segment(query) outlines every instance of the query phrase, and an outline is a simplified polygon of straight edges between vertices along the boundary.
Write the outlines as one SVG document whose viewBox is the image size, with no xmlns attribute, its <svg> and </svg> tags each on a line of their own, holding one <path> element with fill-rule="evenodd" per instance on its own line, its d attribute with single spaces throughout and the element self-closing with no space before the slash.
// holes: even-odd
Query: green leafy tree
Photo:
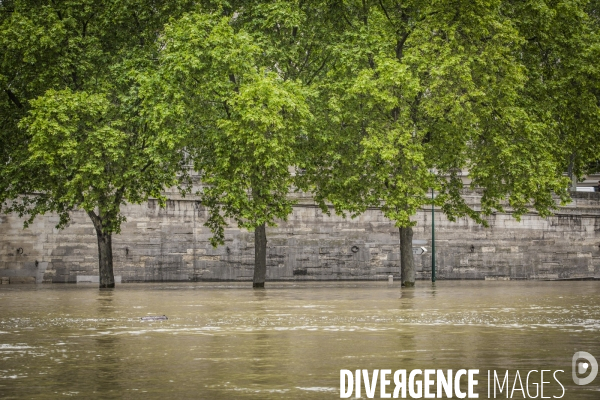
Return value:
<svg viewBox="0 0 600 400">
<path fill-rule="evenodd" d="M 321 85 L 322 113 L 315 118 L 321 135 L 313 135 L 313 158 L 307 166 L 308 179 L 314 184 L 317 199 L 324 209 L 329 200 L 338 212 L 356 215 L 370 206 L 380 206 L 384 215 L 396 222 L 400 235 L 402 284 L 413 287 L 415 278 L 411 248 L 413 222 L 410 217 L 419 209 L 432 202 L 427 193 L 434 188 L 438 193 L 435 202 L 451 220 L 466 215 L 485 225 L 484 215 L 504 208 L 507 203 L 517 218 L 533 206 L 542 216 L 548 215 L 555 205 L 552 193 L 566 196 L 561 160 L 557 155 L 562 140 L 556 130 L 548 129 L 549 122 L 538 117 L 524 98 L 530 73 L 521 58 L 526 40 L 516 21 L 515 4 L 498 1 L 363 1 L 339 1 L 340 20 L 345 22 L 339 42 L 335 44 L 334 65 Z M 461 170 L 469 170 L 472 188 L 482 188 L 481 209 L 470 209 L 461 196 L 463 185 Z"/>
<path fill-rule="evenodd" d="M 512 11 L 512 19 L 524 39 L 520 59 L 529 72 L 521 103 L 546 126 L 546 130 L 560 138 L 560 145 L 555 149 L 556 155 L 561 161 L 561 172 L 566 171 L 571 179 L 571 189 L 575 189 L 578 178 L 594 169 L 593 165 L 600 157 L 600 69 L 597 62 L 600 56 L 600 10 L 598 1 L 551 1 L 534 0 L 526 2 L 515 2 Z"/>
<path fill-rule="evenodd" d="M 264 287 L 266 271 L 266 226 L 287 218 L 295 201 L 288 194 L 297 186 L 295 170 L 302 162 L 304 155 L 301 151 L 307 136 L 307 127 L 312 118 L 309 105 L 312 94 L 310 83 L 322 72 L 326 52 L 315 44 L 325 36 L 310 8 L 301 9 L 296 2 L 234 2 L 218 4 L 212 12 L 210 6 L 184 16 L 166 26 L 160 57 L 161 69 L 152 86 L 158 100 L 148 106 L 157 111 L 157 118 L 162 125 L 184 132 L 188 139 L 186 148 L 191 155 L 203 186 L 199 194 L 203 205 L 209 209 L 209 218 L 206 224 L 214 232 L 213 245 L 223 244 L 226 219 L 233 219 L 240 227 L 255 231 L 255 262 L 253 287 Z M 308 23 L 308 15 L 313 15 L 312 24 Z"/>
<path fill-rule="evenodd" d="M 155 67 L 157 34 L 169 17 L 179 15 L 188 5 L 184 2 L 75 0 L 62 2 L 46 1 L 9 0 L 0 2 L 0 86 L 5 95 L 0 99 L 0 204 L 3 212 L 15 212 L 26 217 L 26 227 L 37 215 L 55 211 L 60 217 L 58 228 L 66 227 L 72 210 L 85 210 L 93 222 L 98 240 L 100 288 L 114 287 L 112 252 L 112 234 L 118 233 L 124 217 L 119 208 L 126 203 L 141 203 L 151 196 L 165 202 L 161 192 L 165 186 L 176 185 L 182 164 L 182 153 L 177 151 L 181 137 L 169 132 L 157 131 L 141 109 L 140 77 Z"/>
</svg>

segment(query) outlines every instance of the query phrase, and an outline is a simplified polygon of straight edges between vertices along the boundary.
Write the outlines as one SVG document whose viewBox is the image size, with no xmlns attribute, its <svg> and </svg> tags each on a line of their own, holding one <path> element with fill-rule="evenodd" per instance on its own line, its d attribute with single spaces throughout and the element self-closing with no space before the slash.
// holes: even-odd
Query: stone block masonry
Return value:
<svg viewBox="0 0 600 400">
<path fill-rule="evenodd" d="M 600 279 L 600 193 L 573 193 L 573 203 L 559 209 L 554 216 L 543 218 L 534 213 L 524 215 L 519 223 L 508 214 L 498 213 L 488 217 L 489 227 L 485 228 L 466 218 L 451 223 L 439 210 L 435 214 L 437 279 L 486 279 L 490 280 L 523 279 Z M 165 209 L 160 208 L 154 199 L 143 205 L 128 205 L 122 210 L 127 218 L 120 234 L 113 237 L 114 270 L 123 282 L 176 281 L 248 281 L 252 279 L 254 256 L 254 234 L 231 224 L 226 231 L 225 244 L 216 248 L 210 245 L 211 232 L 203 225 L 207 218 L 207 211 L 193 199 L 181 199 L 174 196 Z M 399 279 L 399 230 L 377 209 L 370 209 L 355 219 L 323 214 L 308 196 L 300 199 L 287 221 L 280 221 L 277 227 L 268 227 L 267 280 L 387 280 L 389 275 Z M 91 222 L 84 212 L 75 212 L 69 225 L 62 231 L 56 230 L 57 216 L 49 215 L 40 217 L 27 229 L 23 229 L 23 221 L 15 215 L 0 215 L 0 275 L 2 284 L 17 282 L 76 282 L 78 276 L 98 275 L 96 238 Z M 420 210 L 415 217 L 414 239 L 426 240 L 427 254 L 414 256 L 418 279 L 431 279 L 431 210 Z M 465 198 L 476 208 L 479 195 L 476 191 L 466 193 Z"/>
</svg>

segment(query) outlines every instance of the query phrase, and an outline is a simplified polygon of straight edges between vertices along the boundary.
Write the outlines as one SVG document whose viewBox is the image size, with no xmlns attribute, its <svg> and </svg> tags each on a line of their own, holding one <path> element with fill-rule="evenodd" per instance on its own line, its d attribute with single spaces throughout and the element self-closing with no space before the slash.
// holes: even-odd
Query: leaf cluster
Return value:
<svg viewBox="0 0 600 400">
<path fill-rule="evenodd" d="M 191 7 L 191 2 L 125 1 L 72 0 L 57 2 L 51 1 L 15 0 L 0 3 L 0 88 L 4 94 L 0 99 L 0 138 L 2 142 L 0 158 L 0 205 L 5 212 L 14 211 L 27 218 L 26 226 L 39 214 L 56 211 L 60 216 L 59 228 L 68 224 L 70 210 L 83 209 L 92 216 L 97 230 L 107 234 L 118 231 L 124 218 L 119 209 L 125 202 L 139 203 L 151 196 L 161 199 L 163 187 L 175 184 L 182 164 L 182 154 L 176 151 L 181 138 L 173 135 L 166 136 L 155 130 L 141 107 L 142 99 L 139 90 L 145 74 L 155 66 L 157 54 L 155 43 L 159 32 L 166 21 Z"/>
</svg>

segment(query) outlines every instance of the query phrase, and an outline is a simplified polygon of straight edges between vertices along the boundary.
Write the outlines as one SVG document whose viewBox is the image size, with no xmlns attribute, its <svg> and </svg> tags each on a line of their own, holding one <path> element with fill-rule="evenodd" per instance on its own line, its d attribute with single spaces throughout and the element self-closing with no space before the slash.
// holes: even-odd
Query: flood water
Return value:
<svg viewBox="0 0 600 400">
<path fill-rule="evenodd" d="M 340 399 L 340 370 L 372 369 L 479 369 L 479 398 L 487 398 L 487 370 L 497 370 L 499 376 L 509 370 L 511 388 L 518 369 L 524 383 L 528 370 L 564 370 L 556 375 L 565 389 L 564 399 L 600 399 L 600 375 L 588 386 L 575 386 L 571 374 L 571 361 L 575 351 L 587 351 L 600 360 L 600 282 L 527 282 L 443 281 L 436 284 L 418 281 L 416 289 L 401 289 L 398 283 L 370 282 L 332 283 L 327 282 L 267 283 L 267 290 L 253 290 L 250 283 L 193 283 L 121 284 L 115 290 L 99 291 L 95 285 L 0 285 L 0 398 L 14 399 L 79 398 L 201 399 Z M 560 396 L 563 392 L 551 375 L 545 375 L 545 396 Z M 141 321 L 141 316 L 167 315 L 167 321 Z M 527 398 L 517 389 L 511 398 Z M 532 381 L 541 379 L 534 372 Z"/>
</svg>

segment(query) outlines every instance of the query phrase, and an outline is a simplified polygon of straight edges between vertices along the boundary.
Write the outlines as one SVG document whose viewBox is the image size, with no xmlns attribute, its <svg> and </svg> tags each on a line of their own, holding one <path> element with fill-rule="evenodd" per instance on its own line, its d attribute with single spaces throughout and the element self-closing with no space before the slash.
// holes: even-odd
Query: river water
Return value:
<svg viewBox="0 0 600 400">
<path fill-rule="evenodd" d="M 571 361 L 575 351 L 587 351 L 600 360 L 600 282 L 519 282 L 445 281 L 434 284 L 418 281 L 416 289 L 401 289 L 398 283 L 370 282 L 334 283 L 325 282 L 267 283 L 266 290 L 252 290 L 249 283 L 193 283 L 121 284 L 114 290 L 99 291 L 94 285 L 0 285 L 0 399 L 92 398 L 189 399 L 340 399 L 340 370 L 407 369 L 479 369 L 479 398 L 487 398 L 487 371 L 497 371 L 499 377 L 508 370 L 511 390 L 518 370 L 524 384 L 528 370 L 562 370 L 555 377 L 546 373 L 545 396 L 561 396 L 565 399 L 600 399 L 600 374 L 589 386 L 575 386 L 571 374 Z M 167 315 L 167 321 L 141 321 L 142 316 Z M 531 397 L 535 392 L 533 383 L 541 377 L 533 372 L 530 383 Z M 530 398 L 518 388 L 511 398 Z"/>
</svg>

